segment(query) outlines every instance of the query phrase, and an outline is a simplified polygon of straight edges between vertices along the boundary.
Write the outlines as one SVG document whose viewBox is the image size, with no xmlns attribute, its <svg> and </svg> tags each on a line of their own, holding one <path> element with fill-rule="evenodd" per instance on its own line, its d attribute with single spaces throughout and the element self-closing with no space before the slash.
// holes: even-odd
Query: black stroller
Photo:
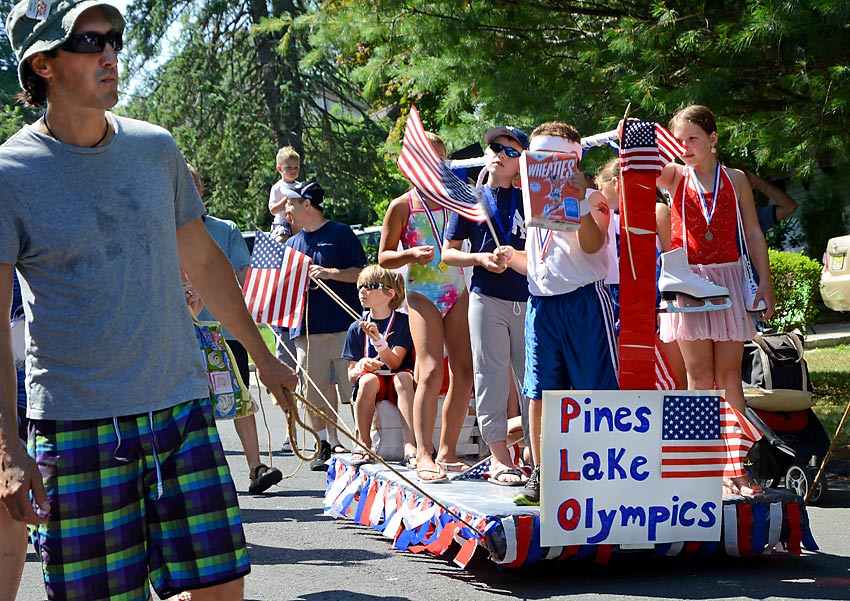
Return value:
<svg viewBox="0 0 850 601">
<path fill-rule="evenodd" d="M 748 405 L 745 415 L 765 436 L 751 448 L 745 464 L 754 478 L 765 487 L 774 488 L 782 485 L 803 498 L 808 494 L 821 462 L 828 451 L 830 440 L 818 418 L 811 408 L 813 391 L 803 350 L 802 338 L 797 331 L 773 334 L 758 334 L 751 343 L 745 345 L 742 363 L 742 382 Z M 823 500 L 827 491 L 827 480 L 822 477 L 808 502 L 817 503 Z"/>
<path fill-rule="evenodd" d="M 746 407 L 746 416 L 765 436 L 753 446 L 746 459 L 745 466 L 759 483 L 768 488 L 784 487 L 805 499 L 810 489 L 821 462 L 829 447 L 830 440 L 820 421 L 811 409 L 773 412 Z M 823 501 L 828 491 L 827 478 L 821 478 L 811 496 L 810 503 L 817 504 Z"/>
</svg>

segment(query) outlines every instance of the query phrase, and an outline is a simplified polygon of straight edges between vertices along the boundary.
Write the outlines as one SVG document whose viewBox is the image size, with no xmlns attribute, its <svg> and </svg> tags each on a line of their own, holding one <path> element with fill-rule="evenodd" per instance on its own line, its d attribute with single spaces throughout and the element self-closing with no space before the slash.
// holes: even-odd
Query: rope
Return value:
<svg viewBox="0 0 850 601">
<path fill-rule="evenodd" d="M 343 424 L 335 424 L 338 429 L 347 436 L 366 454 L 388 469 L 416 491 L 427 498 L 436 505 L 480 536 L 485 534 L 470 524 L 457 513 L 428 493 L 393 466 L 374 453 L 365 445 Z M 297 401 L 302 403 L 329 423 L 333 423 L 333 419 L 327 414 L 298 393 L 285 388 L 284 392 L 292 407 Z M 287 415 L 291 432 L 293 427 L 292 422 Z"/>
<path fill-rule="evenodd" d="M 356 446 L 394 474 L 416 491 L 424 496 L 436 505 L 480 536 L 484 536 L 482 532 L 470 524 L 454 511 L 425 491 L 414 482 L 363 444 L 354 433 L 350 431 L 336 411 L 331 408 L 336 420 L 313 404 L 303 396 L 286 388 L 284 392 L 290 404 L 290 411 L 285 412 L 287 420 L 287 428 L 293 453 L 303 461 L 310 461 L 316 457 L 320 448 L 320 444 L 317 433 L 302 420 L 296 410 L 299 402 L 309 410 L 323 418 L 325 422 L 336 427 L 337 431 L 350 439 Z M 295 440 L 296 432 L 295 428 L 296 424 L 302 427 L 306 433 L 310 433 L 316 441 L 316 452 L 311 456 L 303 456 Z M 327 399 L 306 372 L 297 362 L 297 358 L 293 357 L 299 370 L 304 374 L 309 383 L 313 385 L 327 403 Z M 276 340 L 280 340 L 278 334 L 274 333 Z M 292 356 L 291 350 L 286 349 L 287 353 Z"/>
<path fill-rule="evenodd" d="M 822 478 L 826 465 L 830 459 L 846 420 L 850 411 L 850 404 L 849 402 L 838 425 L 827 452 L 822 460 L 817 473 L 808 491 L 804 502 L 804 506 L 808 505 L 818 484 Z"/>
<path fill-rule="evenodd" d="M 323 281 L 317 278 L 311 276 L 311 280 L 317 285 L 317 287 L 323 290 L 342 308 L 351 316 L 356 320 L 360 320 L 362 316 L 356 312 L 332 289 Z"/>
</svg>

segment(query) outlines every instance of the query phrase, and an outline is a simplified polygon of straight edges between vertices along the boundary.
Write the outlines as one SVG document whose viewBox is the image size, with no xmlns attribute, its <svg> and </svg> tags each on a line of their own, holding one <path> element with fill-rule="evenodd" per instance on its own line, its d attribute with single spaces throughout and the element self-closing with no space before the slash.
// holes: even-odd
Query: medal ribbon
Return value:
<svg viewBox="0 0 850 601">
<path fill-rule="evenodd" d="M 540 250 L 540 264 L 544 263 L 545 254 L 551 241 L 553 232 L 551 230 L 540 228 L 535 228 L 536 238 L 538 246 Z"/>
<path fill-rule="evenodd" d="M 369 348 L 373 348 L 371 344 L 371 340 L 368 335 L 364 331 L 364 346 L 363 357 L 370 358 Z M 388 321 L 387 325 L 383 334 L 385 339 L 391 332 L 391 328 L 395 320 L 396 312 L 392 311 L 391 315 Z M 373 321 L 372 318 L 370 311 L 366 317 L 365 321 Z"/>
<path fill-rule="evenodd" d="M 416 193 L 424 209 L 433 233 L 437 242 L 437 251 L 441 262 L 441 251 L 444 233 L 447 222 L 447 214 L 448 210 L 444 207 L 441 209 L 443 217 L 443 226 L 442 230 L 439 229 L 434 215 L 432 211 L 425 200 Z"/>
<path fill-rule="evenodd" d="M 688 167 L 689 174 L 696 183 L 696 189 L 700 202 L 701 208 L 708 227 L 713 218 L 717 205 L 717 200 L 719 191 L 721 166 L 718 160 L 716 167 L 711 208 L 709 211 L 707 202 L 705 198 L 704 189 L 700 181 L 692 167 Z"/>
<path fill-rule="evenodd" d="M 507 221 L 507 227 L 505 227 L 499 218 L 495 197 L 490 186 L 484 186 L 487 193 L 487 197 L 490 205 L 493 218 L 500 232 L 504 238 L 504 244 L 510 245 L 510 236 L 512 231 L 513 219 L 516 208 L 517 188 L 511 188 L 511 196 Z M 500 240 L 494 240 L 497 247 L 501 245 Z"/>
</svg>

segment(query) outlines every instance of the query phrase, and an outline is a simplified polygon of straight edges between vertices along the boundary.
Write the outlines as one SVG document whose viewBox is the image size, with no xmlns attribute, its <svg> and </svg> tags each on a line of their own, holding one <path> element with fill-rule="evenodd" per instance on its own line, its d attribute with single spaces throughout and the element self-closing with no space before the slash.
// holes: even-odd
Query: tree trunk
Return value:
<svg viewBox="0 0 850 601">
<path fill-rule="evenodd" d="M 278 146 L 292 146 L 303 156 L 304 151 L 302 138 L 304 126 L 300 106 L 301 83 L 298 70 L 298 57 L 295 51 L 295 44 L 291 44 L 286 57 L 282 59 L 275 47 L 278 40 L 267 34 L 259 34 L 255 32 L 254 37 L 258 65 L 269 122 Z M 272 2 L 273 14 L 269 15 L 266 0 L 251 0 L 249 8 L 252 24 L 259 24 L 262 18 L 271 16 L 278 17 L 288 15 L 294 19 L 301 11 L 293 1 L 277 0 Z M 281 84 L 287 84 L 290 89 L 288 94 L 282 95 Z"/>
</svg>

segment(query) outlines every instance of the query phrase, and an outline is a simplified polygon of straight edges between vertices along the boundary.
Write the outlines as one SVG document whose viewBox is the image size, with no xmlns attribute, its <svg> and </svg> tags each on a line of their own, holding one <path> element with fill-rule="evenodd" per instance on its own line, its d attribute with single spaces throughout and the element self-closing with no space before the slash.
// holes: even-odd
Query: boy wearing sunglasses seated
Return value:
<svg viewBox="0 0 850 601">
<path fill-rule="evenodd" d="M 371 463 L 371 456 L 366 450 L 372 448 L 371 427 L 377 402 L 385 399 L 396 405 L 401 413 L 405 455 L 417 453 L 413 430 L 413 398 L 414 394 L 412 349 L 413 343 L 407 315 L 395 310 L 402 304 L 405 294 L 403 278 L 400 274 L 372 264 L 362 270 L 357 281 L 358 298 L 366 311 L 363 318 L 350 325 L 341 358 L 349 360 L 348 377 L 353 386 L 352 399 L 355 404 L 355 421 L 361 447 L 352 454 L 354 464 Z"/>
</svg>

